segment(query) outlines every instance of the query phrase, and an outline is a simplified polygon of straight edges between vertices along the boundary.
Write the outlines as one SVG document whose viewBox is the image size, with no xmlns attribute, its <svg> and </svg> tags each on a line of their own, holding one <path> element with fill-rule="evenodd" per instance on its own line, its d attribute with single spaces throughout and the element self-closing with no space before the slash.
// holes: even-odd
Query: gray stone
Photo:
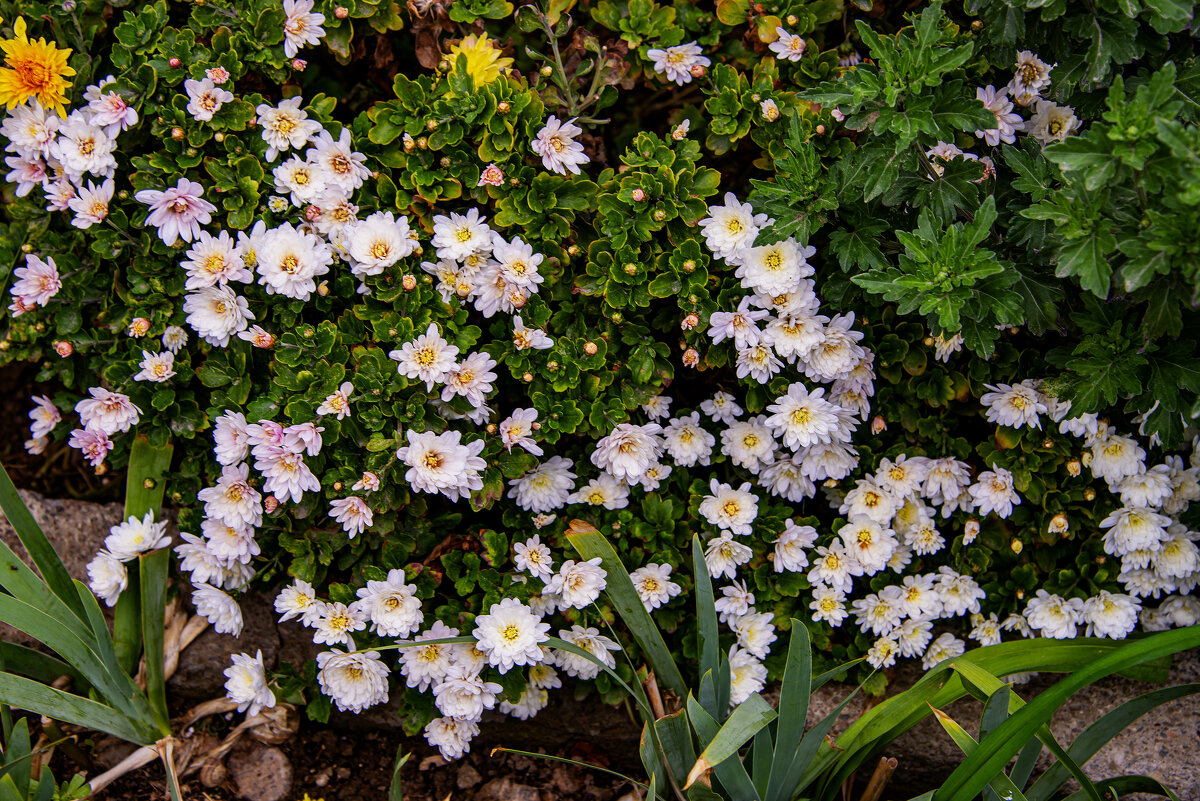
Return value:
<svg viewBox="0 0 1200 801">
<path fill-rule="evenodd" d="M 536 788 L 518 783 L 507 777 L 491 780 L 477 791 L 474 796 L 474 801 L 541 801 L 540 793 Z"/>
<path fill-rule="evenodd" d="M 280 638 L 271 597 L 253 593 L 239 598 L 244 623 L 241 635 L 236 638 L 229 635 L 219 634 L 209 627 L 181 653 L 177 671 L 168 682 L 168 689 L 173 699 L 190 705 L 223 695 L 225 678 L 223 672 L 230 664 L 230 657 L 237 652 L 253 655 L 261 649 L 266 667 L 272 670 L 276 665 L 280 648 Z"/>
<path fill-rule="evenodd" d="M 229 757 L 227 763 L 230 775 L 240 796 L 251 801 L 282 801 L 290 792 L 293 781 L 293 769 L 283 751 L 278 748 L 247 741 L 236 747 Z"/>
<path fill-rule="evenodd" d="M 480 783 L 482 776 L 477 770 L 468 763 L 464 763 L 457 769 L 455 779 L 458 789 L 463 790 L 471 788 Z"/>
</svg>

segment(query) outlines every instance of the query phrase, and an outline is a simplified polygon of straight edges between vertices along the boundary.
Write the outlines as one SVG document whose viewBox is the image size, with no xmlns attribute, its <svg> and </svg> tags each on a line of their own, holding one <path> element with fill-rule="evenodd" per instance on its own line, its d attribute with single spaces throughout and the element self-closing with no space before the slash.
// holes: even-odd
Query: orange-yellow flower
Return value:
<svg viewBox="0 0 1200 801">
<path fill-rule="evenodd" d="M 71 53 L 69 49 L 58 49 L 55 42 L 48 42 L 44 39 L 32 40 L 26 36 L 26 24 L 23 18 L 18 18 L 14 26 L 14 39 L 0 39 L 0 49 L 4 52 L 7 68 L 0 68 L 0 100 L 9 110 L 35 96 L 43 107 L 56 109 L 60 116 L 65 116 L 66 93 L 72 84 L 66 79 L 77 72 L 66 63 Z"/>
<path fill-rule="evenodd" d="M 450 48 L 447 58 L 452 74 L 457 68 L 457 59 L 460 53 L 466 56 L 466 73 L 471 76 L 477 88 L 491 83 L 509 71 L 514 59 L 504 57 L 485 33 L 478 36 L 472 34 Z"/>
</svg>

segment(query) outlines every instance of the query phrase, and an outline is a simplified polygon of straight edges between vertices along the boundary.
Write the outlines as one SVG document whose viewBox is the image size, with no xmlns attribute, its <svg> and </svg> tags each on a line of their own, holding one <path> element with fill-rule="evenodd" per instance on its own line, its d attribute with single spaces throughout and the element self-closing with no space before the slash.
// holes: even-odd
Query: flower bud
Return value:
<svg viewBox="0 0 1200 801">
<path fill-rule="evenodd" d="M 140 337 L 146 334 L 149 330 L 151 325 L 149 320 L 143 317 L 135 317 L 131 322 L 128 331 L 129 337 Z"/>
<path fill-rule="evenodd" d="M 264 501 L 264 511 L 269 514 L 274 512 L 279 508 L 280 504 L 277 498 L 273 495 L 268 495 Z"/>
<path fill-rule="evenodd" d="M 583 347 L 584 353 L 592 357 L 598 353 L 598 347 L 595 342 L 587 341 Z"/>
<path fill-rule="evenodd" d="M 553 74 L 553 70 L 551 66 L 546 65 L 539 69 L 540 75 L 544 77 L 548 77 Z"/>
<path fill-rule="evenodd" d="M 696 267 L 696 263 L 693 259 L 688 259 L 683 262 L 682 267 L 683 271 L 687 273 L 693 273 Z"/>
<path fill-rule="evenodd" d="M 534 378 L 533 374 L 529 372 L 525 372 L 522 377 L 522 380 L 527 383 L 532 382 Z"/>
<path fill-rule="evenodd" d="M 335 481 L 331 488 L 335 491 L 341 491 L 343 488 L 343 483 L 339 481 Z"/>
<path fill-rule="evenodd" d="M 348 17 L 349 12 L 347 8 L 343 6 L 337 6 L 334 10 L 334 14 L 335 18 L 340 19 L 344 19 Z"/>
<path fill-rule="evenodd" d="M 432 132 L 438 128 L 439 124 L 435 119 L 431 119 L 426 122 L 425 126 L 428 131 Z"/>
<path fill-rule="evenodd" d="M 626 263 L 623 267 L 623 271 L 628 275 L 633 276 L 638 273 L 638 268 L 636 264 L 632 263 Z"/>
<path fill-rule="evenodd" d="M 94 471 L 95 475 L 100 476 L 105 475 L 109 470 L 109 466 L 105 463 L 101 463 L 95 467 Z"/>
<path fill-rule="evenodd" d="M 184 139 L 185 133 L 182 128 L 177 126 L 178 127 L 173 127 L 170 134 L 173 140 L 177 141 L 181 141 Z"/>
<path fill-rule="evenodd" d="M 623 323 L 624 319 L 622 312 L 614 312 L 611 317 L 612 322 L 619 325 Z"/>
<path fill-rule="evenodd" d="M 568 256 L 577 256 L 581 251 L 578 245 L 574 244 L 568 246 L 567 251 Z"/>
<path fill-rule="evenodd" d="M 703 78 L 707 74 L 707 70 L 703 65 L 695 64 L 689 70 L 693 78 Z"/>
<path fill-rule="evenodd" d="M 666 220 L 667 216 L 667 212 L 662 209 L 656 209 L 653 213 L 653 219 L 657 222 L 662 222 Z"/>
<path fill-rule="evenodd" d="M 307 64 L 307 60 L 299 58 L 294 58 L 291 63 L 292 68 L 297 71 L 305 71 Z"/>
<path fill-rule="evenodd" d="M 555 372 L 559 369 L 559 365 L 557 361 L 551 360 L 546 365 L 547 369 L 551 372 Z"/>
<path fill-rule="evenodd" d="M 646 199 L 646 194 L 643 189 L 639 188 L 635 188 L 631 193 L 632 199 L 636 202 L 642 202 Z"/>
<path fill-rule="evenodd" d="M 1023 549 L 1023 542 L 1017 538 L 1013 538 L 1010 543 L 1010 548 L 1014 554 L 1020 554 Z"/>
<path fill-rule="evenodd" d="M 321 281 L 317 287 L 317 294 L 322 297 L 327 297 L 330 292 L 328 284 L 328 281 Z"/>
<path fill-rule="evenodd" d="M 447 156 L 443 156 L 440 160 L 440 165 L 444 168 L 450 167 L 451 163 L 451 159 Z"/>
<path fill-rule="evenodd" d="M 427 139 L 424 137 L 419 137 L 416 141 L 416 146 L 420 149 L 427 149 L 428 143 Z"/>
<path fill-rule="evenodd" d="M 1063 513 L 1057 513 L 1051 520 L 1048 527 L 1049 533 L 1063 533 L 1069 531 L 1069 518 Z"/>
<path fill-rule="evenodd" d="M 1084 493 L 1084 497 L 1086 501 L 1093 501 L 1096 497 L 1096 493 L 1093 488 L 1088 487 Z"/>
<path fill-rule="evenodd" d="M 876 435 L 887 430 L 887 421 L 881 416 L 876 415 L 873 419 L 871 425 L 871 431 L 873 435 Z"/>
<path fill-rule="evenodd" d="M 501 114 L 505 114 L 509 113 L 511 109 L 511 104 L 507 101 L 502 101 L 497 104 L 497 112 Z"/>
<path fill-rule="evenodd" d="M 21 246 L 21 251 L 26 254 L 31 253 L 33 249 L 32 245 L 28 243 L 23 243 Z"/>
<path fill-rule="evenodd" d="M 472 288 L 470 284 L 465 282 L 459 282 L 456 286 L 455 291 L 457 296 L 461 298 L 467 298 L 471 292 Z"/>
<path fill-rule="evenodd" d="M 822 124 L 818 124 L 815 130 L 818 135 L 824 135 L 827 131 L 826 127 Z"/>
<path fill-rule="evenodd" d="M 687 367 L 691 368 L 697 366 L 699 362 L 699 354 L 697 350 L 693 348 L 688 348 L 683 355 L 683 364 Z"/>
<path fill-rule="evenodd" d="M 495 434 L 497 430 L 497 426 L 493 423 L 489 423 L 485 429 L 488 434 Z"/>
<path fill-rule="evenodd" d="M 170 67 L 174 69 L 180 67 L 181 63 L 180 59 L 177 57 L 171 57 L 168 62 Z"/>
<path fill-rule="evenodd" d="M 403 149 L 407 152 L 411 152 L 415 146 L 415 142 L 409 134 L 405 133 L 403 136 Z"/>
<path fill-rule="evenodd" d="M 413 291 L 416 287 L 416 277 L 412 274 L 405 274 L 402 278 L 402 286 L 407 291 Z"/>
<path fill-rule="evenodd" d="M 305 208 L 305 217 L 308 222 L 315 222 L 321 217 L 321 209 L 315 205 L 311 204 Z"/>
<path fill-rule="evenodd" d="M 788 14 L 785 20 L 788 26 L 795 26 L 799 21 L 796 15 L 792 14 Z"/>
<path fill-rule="evenodd" d="M 223 143 L 226 138 L 225 134 L 222 132 L 216 132 L 214 135 L 214 140 L 218 143 Z"/>
<path fill-rule="evenodd" d="M 1048 438 L 1043 441 L 1042 446 L 1045 449 L 1050 449 L 1054 447 L 1054 443 L 1052 439 Z"/>
<path fill-rule="evenodd" d="M 1073 477 L 1078 477 L 1081 473 L 1081 462 L 1077 459 L 1071 459 L 1066 464 L 1066 468 L 1069 474 Z"/>
<path fill-rule="evenodd" d="M 54 343 L 54 349 L 59 356 L 64 358 L 73 354 L 73 344 L 67 341 L 59 341 Z"/>
<path fill-rule="evenodd" d="M 979 520 L 973 518 L 967 520 L 964 526 L 964 544 L 969 544 L 973 542 L 980 532 L 980 524 Z"/>
<path fill-rule="evenodd" d="M 696 327 L 699 321 L 698 317 L 694 312 L 686 316 L 681 323 L 681 330 L 691 330 Z"/>
</svg>

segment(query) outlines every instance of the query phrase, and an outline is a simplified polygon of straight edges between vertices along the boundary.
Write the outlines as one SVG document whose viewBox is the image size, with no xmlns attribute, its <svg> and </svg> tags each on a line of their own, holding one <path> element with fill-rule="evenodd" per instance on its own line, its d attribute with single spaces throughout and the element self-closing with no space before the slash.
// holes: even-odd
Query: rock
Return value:
<svg viewBox="0 0 1200 801">
<path fill-rule="evenodd" d="M 243 743 L 233 750 L 227 761 L 230 774 L 241 797 L 250 801 L 282 801 L 290 792 L 293 781 L 293 772 L 291 764 L 281 749 L 254 743 Z"/>
<path fill-rule="evenodd" d="M 491 780 L 477 791 L 474 796 L 474 801 L 541 801 L 540 793 L 536 788 L 517 783 L 510 776 Z"/>
<path fill-rule="evenodd" d="M 230 655 L 243 652 L 252 655 L 258 650 L 262 651 L 265 665 L 269 671 L 276 665 L 280 648 L 280 640 L 271 597 L 252 593 L 239 598 L 244 622 L 243 630 L 239 638 L 217 633 L 210 627 L 181 653 L 177 671 L 167 684 L 173 698 L 190 705 L 224 694 L 225 679 L 223 672 L 230 664 Z"/>
<path fill-rule="evenodd" d="M 86 566 L 100 549 L 112 526 L 121 522 L 123 511 L 122 504 L 99 504 L 81 501 L 49 499 L 30 491 L 20 490 L 20 496 L 59 555 L 71 576 L 86 583 L 88 579 Z M 32 565 L 23 546 L 9 521 L 0 512 L 0 540 L 12 548 L 19 558 Z M 0 624 L 0 633 L 4 641 L 28 645 L 35 640 L 5 624 Z"/>
<path fill-rule="evenodd" d="M 478 771 L 468 763 L 464 763 L 458 770 L 455 778 L 458 789 L 465 790 L 475 786 L 480 783 L 482 777 Z"/>
</svg>

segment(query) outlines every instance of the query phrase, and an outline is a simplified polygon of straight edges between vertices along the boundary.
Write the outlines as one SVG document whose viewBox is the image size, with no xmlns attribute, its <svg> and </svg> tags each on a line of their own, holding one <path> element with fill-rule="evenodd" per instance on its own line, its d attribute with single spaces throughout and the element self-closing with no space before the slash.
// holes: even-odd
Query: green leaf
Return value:
<svg viewBox="0 0 1200 801">
<path fill-rule="evenodd" d="M 728 719 L 706 746 L 696 761 L 689 773 L 684 789 L 690 786 L 714 767 L 731 758 L 736 758 L 737 750 L 777 717 L 775 710 L 759 695 L 754 693 L 735 709 Z"/>
<path fill-rule="evenodd" d="M 1061 277 L 1076 276 L 1083 287 L 1101 299 L 1107 298 L 1109 292 L 1112 267 L 1106 257 L 1117 245 L 1115 237 L 1105 228 L 1081 238 L 1064 243 L 1058 250 L 1056 276 Z"/>
<path fill-rule="evenodd" d="M 49 687 L 33 680 L 7 673 L 0 673 L 0 702 L 22 709 L 97 731 L 105 732 L 124 740 L 142 745 L 151 745 L 160 738 L 153 728 L 130 720 L 119 714 L 111 707 Z"/>
<path fill-rule="evenodd" d="M 934 708 L 933 713 L 938 721 L 947 732 L 958 747 L 969 756 L 977 750 L 978 745 L 968 732 L 948 715 L 940 710 Z M 1028 801 L 1008 776 L 1001 771 L 986 781 L 986 786 L 990 788 L 1001 797 L 1014 801 Z M 937 798 L 936 791 L 933 798 Z"/>
<path fill-rule="evenodd" d="M 765 795 L 767 801 L 779 798 L 789 798 L 795 789 L 784 786 L 784 781 L 792 765 L 796 750 L 802 740 L 812 687 L 812 647 L 807 629 L 801 621 L 792 618 L 788 652 L 781 685 L 779 707 L 787 712 L 779 718 L 775 730 L 775 742 L 769 782 Z"/>
</svg>

